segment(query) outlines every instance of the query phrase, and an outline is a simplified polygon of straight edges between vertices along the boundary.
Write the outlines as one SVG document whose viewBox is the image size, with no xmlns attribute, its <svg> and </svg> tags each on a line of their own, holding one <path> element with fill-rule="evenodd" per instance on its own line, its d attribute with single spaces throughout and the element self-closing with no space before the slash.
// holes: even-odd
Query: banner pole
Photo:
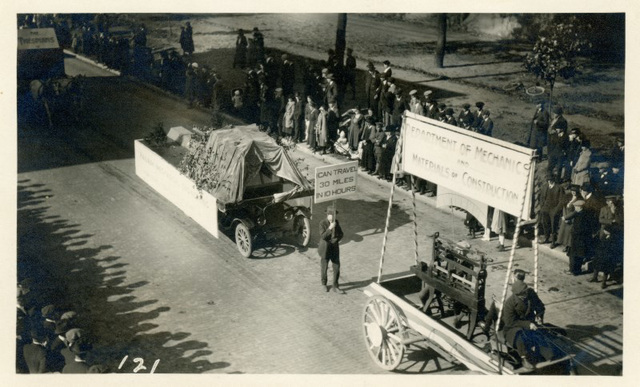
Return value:
<svg viewBox="0 0 640 387">
<path fill-rule="evenodd" d="M 527 188 L 534 164 L 535 163 L 530 163 L 530 167 L 527 173 L 526 185 L 525 186 L 522 194 L 521 207 L 520 213 L 517 220 L 516 227 L 512 243 L 511 248 L 507 271 L 505 278 L 502 295 L 501 302 L 501 306 L 499 310 L 498 317 L 496 321 L 496 325 L 495 330 L 497 331 L 500 323 L 506 298 L 510 275 L 512 270 L 516 244 L 519 236 L 526 199 Z"/>
<path fill-rule="evenodd" d="M 385 224 L 385 228 L 384 232 L 382 248 L 381 249 L 381 255 L 378 274 L 377 283 L 380 283 L 381 279 L 383 266 L 386 247 L 388 236 L 389 222 L 391 214 L 391 211 L 396 183 L 396 173 L 399 169 L 399 156 L 402 146 L 402 140 L 405 132 L 402 132 L 397 144 L 393 160 L 394 160 L 394 164 L 392 176 L 391 188 L 387 213 Z M 404 123 L 407 115 L 403 113 L 403 122 L 402 126 L 404 127 Z"/>
</svg>

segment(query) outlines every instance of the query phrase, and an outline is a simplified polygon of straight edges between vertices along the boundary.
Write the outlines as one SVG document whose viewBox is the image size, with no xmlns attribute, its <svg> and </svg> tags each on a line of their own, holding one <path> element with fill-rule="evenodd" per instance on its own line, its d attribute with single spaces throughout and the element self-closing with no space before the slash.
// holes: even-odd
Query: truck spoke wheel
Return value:
<svg viewBox="0 0 640 387">
<path fill-rule="evenodd" d="M 252 239 L 251 233 L 247 226 L 244 223 L 240 222 L 236 225 L 235 234 L 235 239 L 238 249 L 243 256 L 247 258 L 251 256 L 253 244 Z"/>
</svg>

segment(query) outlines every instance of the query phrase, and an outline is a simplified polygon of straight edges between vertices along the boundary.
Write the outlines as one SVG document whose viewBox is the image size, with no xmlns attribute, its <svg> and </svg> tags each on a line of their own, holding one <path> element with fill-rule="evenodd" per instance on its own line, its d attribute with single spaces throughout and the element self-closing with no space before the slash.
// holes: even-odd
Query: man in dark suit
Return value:
<svg viewBox="0 0 640 387">
<path fill-rule="evenodd" d="M 323 288 L 327 293 L 329 290 L 329 286 L 327 286 L 327 272 L 329 262 L 332 262 L 333 278 L 333 292 L 342 292 L 339 286 L 338 282 L 340 274 L 340 258 L 339 243 L 344 235 L 342 230 L 336 217 L 338 213 L 334 206 L 329 206 L 326 211 L 326 218 L 321 221 L 319 226 L 320 232 L 320 240 L 318 246 L 318 251 L 321 261 L 321 283 Z"/>
<path fill-rule="evenodd" d="M 483 110 L 482 113 L 482 120 L 479 125 L 477 129 L 479 133 L 489 136 L 492 136 L 493 124 L 493 122 L 490 117 L 490 111 L 488 110 Z"/>
<path fill-rule="evenodd" d="M 569 271 L 574 277 L 582 273 L 582 265 L 585 261 L 593 256 L 594 252 L 594 237 L 598 231 L 599 225 L 597 217 L 595 219 L 583 209 L 585 205 L 585 200 L 577 200 L 573 204 L 575 211 L 564 219 L 572 221 L 571 240 L 571 245 L 569 253 Z"/>
<path fill-rule="evenodd" d="M 367 63 L 367 73 L 365 76 L 365 93 L 367 101 L 367 107 L 373 110 L 375 117 L 378 113 L 378 102 L 376 96 L 377 91 L 381 84 L 379 72 L 375 68 L 372 62 Z"/>
<path fill-rule="evenodd" d="M 474 117 L 470 110 L 470 106 L 472 106 L 468 103 L 464 103 L 463 105 L 463 109 L 459 114 L 457 119 L 458 125 L 462 128 L 467 129 L 471 129 L 472 126 L 474 122 Z"/>
<path fill-rule="evenodd" d="M 284 97 L 288 97 L 294 93 L 295 74 L 295 69 L 294 64 L 289 58 L 287 54 L 283 54 L 282 57 L 283 62 L 281 68 L 281 80 Z"/>
<path fill-rule="evenodd" d="M 48 338 L 46 330 L 40 325 L 36 323 L 32 328 L 30 333 L 31 333 L 32 342 L 23 346 L 23 356 L 30 374 L 45 373 L 50 372 L 48 364 L 48 358 L 49 356 L 47 348 L 47 342 Z"/>
<path fill-rule="evenodd" d="M 512 294 L 505 302 L 503 309 L 503 316 L 505 339 L 510 346 L 514 347 L 522 359 L 522 365 L 527 370 L 534 370 L 533 362 L 542 356 L 546 360 L 551 360 L 553 357 L 553 351 L 545 338 L 538 330 L 538 326 L 535 321 L 541 322 L 545 309 L 544 305 L 534 292 L 529 292 L 526 284 L 523 281 L 515 280 L 512 286 Z"/>
<path fill-rule="evenodd" d="M 557 246 L 556 241 L 559 217 L 560 217 L 562 210 L 562 198 L 564 193 L 562 187 L 557 182 L 557 176 L 548 173 L 547 180 L 547 184 L 542 187 L 540 195 L 540 207 L 539 220 L 541 227 L 542 236 L 544 237 L 542 244 L 551 243 L 551 248 L 555 248 Z"/>
<path fill-rule="evenodd" d="M 432 91 L 428 90 L 424 92 L 425 99 L 424 108 L 424 115 L 429 118 L 434 119 L 438 119 L 438 108 L 436 100 L 432 97 Z"/>
<path fill-rule="evenodd" d="M 543 150 L 547 143 L 547 132 L 549 125 L 549 115 L 545 107 L 544 102 L 540 102 L 537 106 L 537 108 L 532 119 L 528 141 L 530 148 L 535 148 L 537 152 L 537 157 L 542 158 Z"/>
<path fill-rule="evenodd" d="M 338 88 L 333 74 L 328 74 L 326 77 L 326 88 L 325 92 L 324 101 L 327 106 L 332 103 L 337 103 L 338 97 Z"/>
<path fill-rule="evenodd" d="M 474 118 L 474 122 L 473 122 L 472 126 L 475 131 L 479 131 L 480 126 L 481 127 L 483 119 L 483 114 L 482 116 L 484 106 L 484 102 L 478 101 L 475 105 L 477 109 L 473 114 Z"/>
<path fill-rule="evenodd" d="M 555 168 L 560 175 L 568 145 L 568 139 L 567 135 L 568 125 L 566 120 L 562 115 L 563 111 L 561 107 L 556 106 L 553 111 L 553 117 L 549 126 L 548 135 L 548 171 L 553 172 Z"/>
</svg>

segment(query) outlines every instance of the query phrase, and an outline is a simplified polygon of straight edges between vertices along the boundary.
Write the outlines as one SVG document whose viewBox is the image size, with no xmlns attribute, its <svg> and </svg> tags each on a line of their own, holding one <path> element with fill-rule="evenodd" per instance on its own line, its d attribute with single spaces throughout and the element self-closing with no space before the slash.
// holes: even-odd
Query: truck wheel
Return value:
<svg viewBox="0 0 640 387">
<path fill-rule="evenodd" d="M 244 223 L 240 222 L 236 225 L 235 232 L 235 240 L 239 251 L 243 256 L 247 258 L 251 256 L 253 244 L 252 239 L 251 233 L 248 227 Z"/>
<path fill-rule="evenodd" d="M 311 233 L 310 221 L 307 217 L 300 215 L 295 218 L 295 225 L 294 229 L 296 241 L 300 247 L 305 247 L 309 244 Z"/>
</svg>

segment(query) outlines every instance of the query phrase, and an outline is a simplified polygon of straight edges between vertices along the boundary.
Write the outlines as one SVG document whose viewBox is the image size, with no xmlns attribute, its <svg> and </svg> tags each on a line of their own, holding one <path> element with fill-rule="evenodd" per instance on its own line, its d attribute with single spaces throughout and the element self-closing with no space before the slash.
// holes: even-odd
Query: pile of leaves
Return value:
<svg viewBox="0 0 640 387">
<path fill-rule="evenodd" d="M 202 134 L 195 132 L 192 134 L 189 146 L 189 151 L 184 157 L 179 167 L 181 173 L 186 176 L 194 182 L 198 190 L 203 191 L 210 192 L 222 185 L 226 185 L 230 189 L 230 182 L 226 181 L 219 181 L 220 172 L 218 164 L 209 162 L 217 159 L 214 154 L 217 150 L 206 146 L 210 135 L 214 129 L 210 127 L 208 128 L 197 128 Z"/>
<path fill-rule="evenodd" d="M 152 130 L 144 139 L 147 144 L 153 147 L 157 147 L 158 148 L 167 146 L 167 136 L 163 128 L 163 123 L 157 123 Z"/>
</svg>

